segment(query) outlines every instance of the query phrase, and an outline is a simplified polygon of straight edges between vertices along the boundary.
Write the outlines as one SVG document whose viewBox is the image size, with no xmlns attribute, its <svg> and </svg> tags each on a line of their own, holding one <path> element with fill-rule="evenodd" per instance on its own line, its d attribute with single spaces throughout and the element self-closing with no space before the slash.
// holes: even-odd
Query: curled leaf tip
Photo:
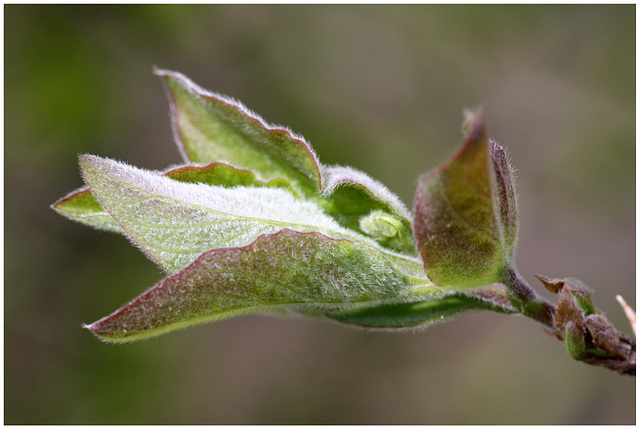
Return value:
<svg viewBox="0 0 640 429">
<path fill-rule="evenodd" d="M 562 288 L 565 282 L 559 279 L 552 279 L 542 275 L 534 274 L 536 278 L 538 278 L 543 284 L 547 290 L 555 294 L 557 294 Z"/>
</svg>

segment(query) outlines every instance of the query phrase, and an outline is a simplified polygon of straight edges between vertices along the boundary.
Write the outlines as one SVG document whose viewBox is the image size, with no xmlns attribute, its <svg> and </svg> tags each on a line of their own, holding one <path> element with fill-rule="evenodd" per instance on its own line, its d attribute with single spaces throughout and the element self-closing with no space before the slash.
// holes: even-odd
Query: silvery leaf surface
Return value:
<svg viewBox="0 0 640 429">
<path fill-rule="evenodd" d="M 350 239 L 367 245 L 378 246 L 374 241 L 342 227 L 313 203 L 299 199 L 285 189 L 275 188 L 236 187 L 232 189 L 198 183 L 185 183 L 176 181 L 159 173 L 140 169 L 112 160 L 84 154 L 79 160 L 84 178 L 101 205 L 118 223 L 132 241 L 169 272 L 176 272 L 190 264 L 203 252 L 216 248 L 245 246 L 263 234 L 271 234 L 286 228 L 301 232 L 319 231 L 333 238 Z"/>
</svg>

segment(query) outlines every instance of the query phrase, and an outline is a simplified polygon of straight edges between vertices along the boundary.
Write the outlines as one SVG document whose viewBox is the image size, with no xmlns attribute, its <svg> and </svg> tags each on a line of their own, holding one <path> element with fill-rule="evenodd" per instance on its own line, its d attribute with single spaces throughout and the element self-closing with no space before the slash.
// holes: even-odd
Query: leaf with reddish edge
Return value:
<svg viewBox="0 0 640 429">
<path fill-rule="evenodd" d="M 270 125 L 243 105 L 227 97 L 204 90 L 179 73 L 157 70 L 166 85 L 171 102 L 175 137 L 184 158 L 190 162 L 211 164 L 204 166 L 185 166 L 169 171 L 164 174 L 178 181 L 193 183 L 206 183 L 218 186 L 280 187 L 317 204 L 343 226 L 357 232 L 366 234 L 388 249 L 413 256 L 417 256 L 411 225 L 411 215 L 401 201 L 381 183 L 352 168 L 338 166 L 322 167 L 308 142 L 284 128 Z M 97 228 L 123 232 L 121 227 L 103 210 L 97 200 L 90 213 L 75 213 L 85 199 L 91 199 L 88 188 L 82 188 L 76 195 L 53 207 L 66 217 Z"/>
<path fill-rule="evenodd" d="M 260 180 L 253 172 L 237 168 L 225 163 L 215 162 L 205 166 L 193 166 L 189 165 L 175 168 L 168 171 L 164 174 L 172 179 L 186 183 L 200 183 L 229 188 L 238 186 L 251 187 L 261 187 L 282 188 L 299 197 L 300 196 L 288 180 L 281 178 L 277 178 L 267 181 Z"/>
<path fill-rule="evenodd" d="M 319 233 L 302 233 L 285 229 L 273 235 L 262 235 L 251 244 L 243 247 L 209 250 L 180 272 L 167 278 L 125 307 L 87 327 L 103 340 L 117 342 L 130 341 L 152 336 L 191 325 L 284 306 L 300 306 L 322 310 L 347 308 L 352 304 L 398 297 L 405 284 L 402 276 L 380 252 L 343 240 L 336 240 Z"/>
<path fill-rule="evenodd" d="M 196 163 L 227 162 L 235 166 L 258 173 L 263 180 L 270 180 L 276 178 L 285 178 L 292 182 L 298 191 L 307 196 L 314 195 L 322 188 L 320 168 L 316 155 L 303 137 L 296 135 L 288 129 L 268 124 L 259 116 L 231 98 L 204 90 L 180 73 L 164 70 L 156 70 L 156 74 L 164 79 L 170 98 L 175 139 L 185 160 Z"/>
<path fill-rule="evenodd" d="M 419 251 L 423 259 L 425 271 L 430 279 L 438 285 L 456 287 L 473 287 L 507 280 L 507 270 L 511 268 L 515 255 L 518 225 L 517 205 L 512 171 L 503 149 L 489 139 L 482 112 L 478 111 L 469 115 L 466 122 L 466 135 L 461 147 L 448 162 L 426 174 L 420 179 L 414 203 L 415 222 L 414 231 Z"/>
<path fill-rule="evenodd" d="M 288 228 L 302 232 L 319 231 L 335 238 L 351 239 L 362 244 L 376 246 L 374 241 L 340 226 L 314 203 L 302 200 L 281 188 L 236 187 L 231 189 L 199 183 L 181 183 L 155 172 L 140 169 L 112 160 L 84 154 L 80 159 L 83 176 L 102 205 L 120 225 L 132 241 L 169 272 L 177 272 L 191 263 L 202 253 L 213 248 L 242 246 L 250 243 L 262 234 L 274 233 L 284 228 Z"/>
</svg>

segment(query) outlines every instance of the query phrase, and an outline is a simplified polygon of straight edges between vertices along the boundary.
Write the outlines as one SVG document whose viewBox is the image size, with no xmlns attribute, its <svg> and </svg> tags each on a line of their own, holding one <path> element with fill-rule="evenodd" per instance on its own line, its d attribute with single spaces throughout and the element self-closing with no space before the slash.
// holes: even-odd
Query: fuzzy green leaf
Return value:
<svg viewBox="0 0 640 429">
<path fill-rule="evenodd" d="M 331 237 L 351 239 L 375 246 L 374 242 L 341 227 L 314 204 L 297 198 L 285 190 L 278 188 L 258 188 L 236 187 L 232 189 L 198 183 L 182 183 L 157 173 L 139 169 L 112 160 L 84 154 L 80 159 L 81 168 L 86 181 L 101 204 L 121 226 L 128 236 L 154 260 L 170 272 L 176 272 L 185 267 L 202 253 L 214 248 L 243 246 L 249 244 L 260 235 L 274 233 L 284 228 L 304 232 L 319 231 Z"/>
<path fill-rule="evenodd" d="M 286 179 L 274 179 L 268 182 L 260 181 L 255 174 L 249 171 L 236 168 L 225 163 L 213 163 L 205 166 L 183 166 L 169 170 L 163 174 L 176 181 L 188 183 L 200 183 L 231 188 L 237 186 L 265 187 L 282 188 L 297 196 L 296 191 Z M 58 200 L 51 207 L 65 217 L 95 228 L 115 232 L 124 233 L 121 227 L 101 205 L 97 198 L 93 195 L 89 187 L 83 187 Z"/>
<path fill-rule="evenodd" d="M 377 240 L 382 246 L 408 254 L 416 255 L 411 222 L 412 216 L 400 199 L 381 183 L 370 177 L 366 174 L 350 167 L 333 166 L 324 168 L 326 184 L 323 194 L 323 200 L 319 203 L 327 213 L 331 215 L 343 226 L 368 235 Z"/>
<path fill-rule="evenodd" d="M 517 205 L 512 170 L 508 163 L 504 150 L 489 139 L 481 111 L 469 116 L 467 123 L 467 134 L 460 149 L 450 160 L 420 178 L 415 200 L 415 237 L 428 276 L 435 284 L 459 287 L 470 287 L 497 282 L 505 281 L 507 269 L 512 265 L 516 247 L 518 226 Z"/>
<path fill-rule="evenodd" d="M 304 138 L 296 135 L 286 128 L 269 125 L 260 117 L 235 100 L 202 89 L 180 73 L 162 70 L 155 72 L 164 79 L 170 96 L 175 137 L 185 160 L 196 163 L 227 162 L 235 166 L 258 173 L 261 179 L 287 178 L 304 195 L 313 195 L 322 188 L 319 163 L 314 153 Z"/>
<path fill-rule="evenodd" d="M 290 182 L 285 179 L 279 178 L 273 179 L 269 181 L 262 181 L 251 171 L 240 169 L 224 163 L 216 162 L 205 166 L 187 166 L 179 167 L 168 171 L 164 174 L 174 180 L 187 183 L 199 183 L 230 188 L 238 186 L 259 188 L 263 187 L 282 188 L 297 196 L 299 196 Z"/>
<path fill-rule="evenodd" d="M 285 229 L 276 234 L 260 236 L 254 243 L 243 247 L 211 250 L 203 254 L 192 264 L 178 273 L 169 277 L 123 308 L 87 327 L 102 339 L 109 341 L 129 341 L 156 335 L 191 325 L 286 306 L 300 306 L 322 310 L 346 308 L 356 303 L 381 300 L 397 296 L 405 285 L 401 276 L 381 253 L 345 240 L 335 240 L 319 233 L 301 233 Z"/>
<path fill-rule="evenodd" d="M 204 90 L 179 73 L 164 71 L 156 71 L 166 83 L 172 104 L 174 131 L 178 145 L 185 159 L 194 162 L 206 162 L 223 161 L 258 174 L 264 180 L 286 178 L 304 197 L 315 201 L 342 225 L 355 231 L 367 233 L 385 247 L 405 253 L 415 255 L 410 213 L 398 198 L 385 187 L 365 174 L 347 167 L 334 167 L 322 168 L 315 154 L 303 137 L 295 135 L 287 129 L 270 125 L 243 105 L 227 97 Z M 361 229 L 361 218 L 379 210 L 389 213 L 399 224 L 392 236 L 378 234 L 376 229 Z"/>
</svg>

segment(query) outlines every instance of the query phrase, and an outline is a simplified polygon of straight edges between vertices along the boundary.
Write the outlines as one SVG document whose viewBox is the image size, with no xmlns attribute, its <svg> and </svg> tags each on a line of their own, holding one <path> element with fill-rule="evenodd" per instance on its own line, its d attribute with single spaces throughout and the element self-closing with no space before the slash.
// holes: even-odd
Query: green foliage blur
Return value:
<svg viewBox="0 0 640 429">
<path fill-rule="evenodd" d="M 204 87 L 237 98 L 271 122 L 285 125 L 308 138 L 324 163 L 351 164 L 384 182 L 411 207 L 417 177 L 448 158 L 461 140 L 462 109 L 483 105 L 492 136 L 507 149 L 517 170 L 521 223 L 518 259 L 519 270 L 538 291 L 544 291 L 532 274 L 577 277 L 595 289 L 594 301 L 620 330 L 631 333 L 614 295 L 635 302 L 635 5 L 437 6 L 339 5 L 89 6 L 5 5 L 5 173 L 4 331 L 5 423 L 12 424 L 631 424 L 635 423 L 635 379 L 572 361 L 561 344 L 530 320 L 479 312 L 417 334 L 367 333 L 331 323 L 255 316 L 193 328 L 144 342 L 120 346 L 103 344 L 80 326 L 110 313 L 165 276 L 124 238 L 71 223 L 48 208 L 57 198 L 82 185 L 77 164 L 79 152 L 120 159 L 143 168 L 160 169 L 182 161 L 173 144 L 166 98 L 152 65 L 182 72 Z"/>
</svg>

